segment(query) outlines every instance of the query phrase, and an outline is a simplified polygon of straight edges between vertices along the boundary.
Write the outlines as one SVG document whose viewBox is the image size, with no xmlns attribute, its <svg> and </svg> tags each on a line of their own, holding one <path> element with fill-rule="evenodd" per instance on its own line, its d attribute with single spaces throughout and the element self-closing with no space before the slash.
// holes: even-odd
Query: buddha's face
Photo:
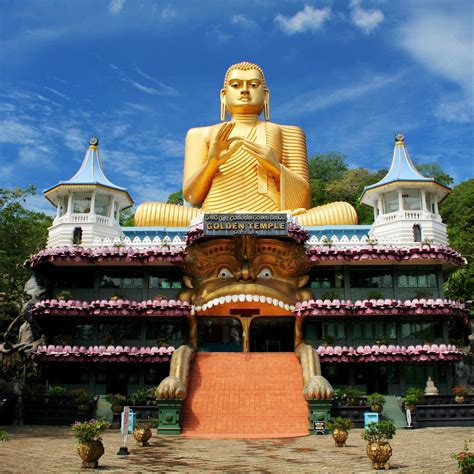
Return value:
<svg viewBox="0 0 474 474">
<path fill-rule="evenodd" d="M 238 113 L 253 114 L 260 114 L 263 108 L 266 97 L 268 97 L 268 90 L 264 88 L 263 78 L 257 69 L 243 70 L 235 69 L 230 71 L 226 86 L 221 92 L 222 99 L 225 101 L 226 107 L 230 114 Z"/>
</svg>

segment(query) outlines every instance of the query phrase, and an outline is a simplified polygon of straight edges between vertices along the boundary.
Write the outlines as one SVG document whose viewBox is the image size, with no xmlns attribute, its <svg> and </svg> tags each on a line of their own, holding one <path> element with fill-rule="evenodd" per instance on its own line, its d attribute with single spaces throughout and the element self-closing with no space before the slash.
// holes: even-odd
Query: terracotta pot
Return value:
<svg viewBox="0 0 474 474">
<path fill-rule="evenodd" d="M 122 413 L 124 406 L 122 405 L 112 405 L 111 407 L 112 411 L 114 414 L 118 414 Z"/>
<path fill-rule="evenodd" d="M 77 451 L 82 460 L 83 460 L 82 465 L 83 468 L 92 468 L 94 469 L 98 467 L 98 461 L 100 457 L 104 454 L 104 449 L 103 445 L 101 441 L 92 441 L 88 442 L 85 442 L 78 444 Z"/>
<path fill-rule="evenodd" d="M 467 398 L 463 395 L 458 395 L 454 397 L 455 402 L 460 404 L 465 403 L 466 399 Z"/>
<path fill-rule="evenodd" d="M 371 410 L 372 412 L 381 413 L 383 410 L 383 405 L 379 404 L 372 404 L 371 406 Z"/>
<path fill-rule="evenodd" d="M 152 437 L 152 433 L 150 428 L 137 428 L 133 431 L 133 435 L 137 442 L 138 443 L 142 443 L 142 446 L 147 446 L 148 444 L 148 440 Z"/>
<path fill-rule="evenodd" d="M 339 429 L 335 428 L 337 429 L 333 429 L 332 436 L 335 441 L 337 447 L 343 447 L 346 445 L 346 441 L 348 437 L 348 431 Z"/>
<path fill-rule="evenodd" d="M 367 455 L 372 460 L 372 469 L 391 469 L 388 461 L 392 454 L 392 448 L 388 442 L 379 442 L 381 443 L 373 442 L 369 442 L 367 449 Z"/>
</svg>

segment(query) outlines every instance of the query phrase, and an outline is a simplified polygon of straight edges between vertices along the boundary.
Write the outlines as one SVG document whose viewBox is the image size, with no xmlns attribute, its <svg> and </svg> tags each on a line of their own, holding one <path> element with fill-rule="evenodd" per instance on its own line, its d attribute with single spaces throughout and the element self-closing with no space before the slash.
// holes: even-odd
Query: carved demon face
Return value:
<svg viewBox="0 0 474 474">
<path fill-rule="evenodd" d="M 293 242 L 267 238 L 259 238 L 247 236 L 230 239 L 221 239 L 198 242 L 189 247 L 184 271 L 186 275 L 184 281 L 189 290 L 182 292 L 179 299 L 192 301 L 198 311 L 204 311 L 211 308 L 218 309 L 230 308 L 238 303 L 238 307 L 272 307 L 282 312 L 291 310 L 297 301 L 311 298 L 310 290 L 300 290 L 308 281 L 307 271 L 308 267 L 303 245 Z"/>
</svg>

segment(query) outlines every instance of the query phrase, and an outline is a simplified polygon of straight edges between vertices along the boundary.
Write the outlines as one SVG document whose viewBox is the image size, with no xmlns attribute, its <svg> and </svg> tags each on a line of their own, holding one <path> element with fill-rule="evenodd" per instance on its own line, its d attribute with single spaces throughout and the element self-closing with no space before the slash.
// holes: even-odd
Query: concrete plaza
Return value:
<svg viewBox="0 0 474 474">
<path fill-rule="evenodd" d="M 109 473 L 188 472 L 260 472 L 264 473 L 309 472 L 350 473 L 374 472 L 365 453 L 366 442 L 361 439 L 361 429 L 353 429 L 350 434 L 346 448 L 336 448 L 331 436 L 311 436 L 296 438 L 261 440 L 217 440 L 153 436 L 148 447 L 137 447 L 133 437 L 129 436 L 128 444 L 130 449 L 130 456 L 116 456 L 122 439 L 118 430 L 108 430 L 104 436 L 105 455 L 100 459 L 100 471 Z M 5 428 L 11 435 L 11 441 L 0 443 L 0 471 L 4 474 L 29 472 L 34 473 L 65 473 L 88 472 L 80 469 L 81 461 L 76 452 L 75 440 L 68 427 L 20 426 L 10 426 Z M 414 473 L 456 473 L 456 464 L 449 454 L 462 450 L 464 439 L 474 438 L 474 428 L 426 428 L 415 430 L 399 429 L 392 442 L 393 452 L 391 463 L 393 472 Z"/>
</svg>

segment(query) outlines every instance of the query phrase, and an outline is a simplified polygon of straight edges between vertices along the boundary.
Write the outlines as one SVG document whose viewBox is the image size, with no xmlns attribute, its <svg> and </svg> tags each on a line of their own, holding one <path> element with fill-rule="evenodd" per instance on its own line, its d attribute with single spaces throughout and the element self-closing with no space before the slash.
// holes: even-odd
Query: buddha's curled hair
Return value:
<svg viewBox="0 0 474 474">
<path fill-rule="evenodd" d="M 231 65 L 227 70 L 225 75 L 224 82 L 224 88 L 226 87 L 229 75 L 232 70 L 241 70 L 245 71 L 254 69 L 258 71 L 261 75 L 263 81 L 263 85 L 265 89 L 266 87 L 266 82 L 264 73 L 262 68 L 256 64 L 249 62 L 244 61 L 246 62 L 242 62 Z"/>
</svg>

